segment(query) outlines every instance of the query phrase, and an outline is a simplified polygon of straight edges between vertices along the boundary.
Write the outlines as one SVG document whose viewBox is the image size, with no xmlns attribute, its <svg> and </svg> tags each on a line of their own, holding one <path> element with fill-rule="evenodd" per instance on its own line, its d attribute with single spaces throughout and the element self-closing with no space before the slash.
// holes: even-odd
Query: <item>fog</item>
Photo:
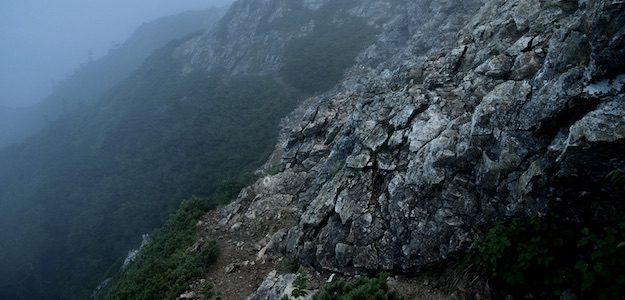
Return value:
<svg viewBox="0 0 625 300">
<path fill-rule="evenodd" d="M 0 4 L 0 40 L 2 44 L 0 48 L 0 89 L 2 93 L 0 100 L 0 106 L 18 107 L 31 105 L 39 101 L 47 95 L 55 84 L 67 76 L 81 64 L 104 55 L 116 43 L 121 43 L 142 23 L 161 17 L 189 10 L 195 10 L 224 5 L 229 0 L 53 0 L 2 0 Z"/>
</svg>

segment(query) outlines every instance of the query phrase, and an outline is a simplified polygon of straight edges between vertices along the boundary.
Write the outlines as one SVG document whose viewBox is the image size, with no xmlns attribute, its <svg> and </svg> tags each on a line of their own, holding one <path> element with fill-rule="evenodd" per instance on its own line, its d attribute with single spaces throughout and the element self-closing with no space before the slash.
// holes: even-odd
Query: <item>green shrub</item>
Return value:
<svg viewBox="0 0 625 300">
<path fill-rule="evenodd" d="M 388 274 L 382 274 L 374 278 L 360 278 L 351 282 L 347 282 L 341 279 L 322 288 L 313 298 L 316 300 L 399 300 L 405 298 L 395 291 L 390 290 L 387 284 Z"/>
<path fill-rule="evenodd" d="M 211 206 L 210 202 L 205 199 L 193 198 L 183 202 L 178 210 L 155 235 L 153 240 L 138 256 L 135 262 L 131 263 L 128 269 L 118 277 L 103 298 L 108 299 L 174 299 L 186 290 L 190 280 L 206 271 L 206 267 L 212 264 L 216 259 L 219 252 L 216 242 L 212 241 L 208 243 L 195 253 L 191 253 L 188 249 L 196 240 L 196 230 L 195 225 L 197 221 Z"/>
<path fill-rule="evenodd" d="M 201 299 L 204 300 L 220 300 L 222 299 L 221 295 L 213 291 L 213 285 L 209 283 L 206 283 L 203 288 L 202 291 L 202 295 Z"/>
<path fill-rule="evenodd" d="M 580 278 L 580 288 L 583 294 L 591 296 L 597 295 L 602 299 L 615 299 L 622 296 L 625 291 L 625 222 L 616 225 L 606 227 L 601 230 L 592 231 L 588 228 L 583 228 L 581 232 L 582 236 L 577 243 L 577 250 L 585 254 L 578 261 L 575 266 Z"/>
<path fill-rule="evenodd" d="M 478 248 L 467 256 L 466 261 L 474 270 L 489 278 L 495 288 L 514 295 L 523 296 L 532 295 L 544 298 L 558 298 L 566 289 L 589 299 L 613 299 L 618 298 L 625 284 L 625 223 L 597 226 L 591 228 L 579 223 L 565 222 L 555 218 L 523 220 L 515 220 L 495 225 L 486 235 Z"/>
<path fill-rule="evenodd" d="M 296 278 L 293 283 L 293 290 L 292 290 L 290 295 L 285 295 L 280 299 L 283 300 L 298 299 L 298 298 L 307 296 L 308 295 L 307 288 L 307 279 L 308 279 L 306 275 L 302 273 L 298 273 Z"/>
<path fill-rule="evenodd" d="M 613 186 L 619 189 L 625 189 L 625 172 L 621 170 L 616 169 L 611 172 L 607 175 L 608 180 L 609 179 Z"/>
</svg>

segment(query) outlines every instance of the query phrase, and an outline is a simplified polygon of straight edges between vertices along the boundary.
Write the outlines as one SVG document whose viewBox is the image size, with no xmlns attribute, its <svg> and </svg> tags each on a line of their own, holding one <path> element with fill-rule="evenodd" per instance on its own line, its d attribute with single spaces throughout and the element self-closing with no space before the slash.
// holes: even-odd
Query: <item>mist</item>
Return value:
<svg viewBox="0 0 625 300">
<path fill-rule="evenodd" d="M 125 40 L 141 24 L 161 17 L 189 10 L 198 10 L 216 6 L 223 6 L 231 1 L 225 0 L 65 0 L 48 1 L 26 0 L 9 0 L 0 2 L 0 40 L 4 44 L 0 49 L 0 88 L 3 92 L 0 98 L 0 106 L 15 107 L 23 107 L 35 104 L 50 93 L 54 85 L 69 75 L 82 64 L 105 55 L 112 46 Z"/>
</svg>

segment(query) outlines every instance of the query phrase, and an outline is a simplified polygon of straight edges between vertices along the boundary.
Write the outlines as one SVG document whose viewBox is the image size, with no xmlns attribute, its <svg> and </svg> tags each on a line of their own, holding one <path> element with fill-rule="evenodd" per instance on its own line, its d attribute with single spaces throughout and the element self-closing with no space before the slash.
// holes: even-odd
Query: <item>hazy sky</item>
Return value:
<svg viewBox="0 0 625 300">
<path fill-rule="evenodd" d="M 95 58 L 105 54 L 114 42 L 122 42 L 142 23 L 164 16 L 188 10 L 195 10 L 230 2 L 226 0 L 0 0 L 0 105 L 9 106 L 24 106 L 39 101 L 49 93 L 53 82 L 61 80 L 73 71 L 80 64 L 86 61 L 91 50 Z"/>
</svg>

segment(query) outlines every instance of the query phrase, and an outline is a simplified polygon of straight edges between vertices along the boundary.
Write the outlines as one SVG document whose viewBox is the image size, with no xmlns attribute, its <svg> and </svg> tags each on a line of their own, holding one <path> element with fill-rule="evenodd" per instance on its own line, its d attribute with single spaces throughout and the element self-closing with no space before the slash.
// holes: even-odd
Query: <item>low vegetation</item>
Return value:
<svg viewBox="0 0 625 300">
<path fill-rule="evenodd" d="M 174 299 L 186 290 L 191 279 L 201 276 L 206 272 L 206 268 L 213 264 L 219 253 L 218 247 L 215 241 L 210 241 L 196 249 L 190 248 L 198 239 L 196 229 L 196 225 L 201 216 L 218 205 L 226 203 L 235 197 L 242 188 L 250 184 L 256 177 L 248 172 L 233 179 L 225 181 L 218 187 L 212 198 L 193 197 L 182 202 L 175 214 L 171 215 L 163 227 L 155 232 L 153 240 L 140 253 L 136 259 L 127 269 L 115 274 L 111 274 L 114 278 L 113 284 L 98 298 L 103 299 Z M 219 299 L 219 295 L 213 292 L 211 284 L 207 284 L 202 291 L 204 299 Z"/>
<path fill-rule="evenodd" d="M 497 224 L 486 235 L 480 246 L 466 258 L 472 269 L 489 278 L 495 289 L 520 297 L 531 295 L 543 299 L 558 299 L 563 293 L 568 291 L 587 299 L 616 299 L 621 296 L 625 282 L 625 242 L 625 222 L 592 227 L 577 223 L 563 221 L 555 216 L 522 221 L 518 220 Z"/>
<path fill-rule="evenodd" d="M 347 281 L 340 279 L 323 287 L 313 298 L 315 300 L 402 300 L 405 298 L 397 292 L 390 289 L 387 283 L 388 274 L 382 274 L 377 277 L 371 278 L 362 277 L 351 281 Z"/>
<path fill-rule="evenodd" d="M 219 251 L 215 242 L 211 241 L 202 246 L 196 251 L 190 251 L 190 248 L 196 240 L 196 224 L 201 215 L 214 205 L 212 201 L 200 198 L 192 198 L 183 202 L 178 210 L 155 235 L 153 241 L 147 245 L 125 272 L 121 274 L 103 296 L 102 299 L 174 299 L 186 290 L 191 279 L 202 274 L 217 258 Z"/>
<path fill-rule="evenodd" d="M 477 248 L 465 258 L 465 263 L 473 270 L 490 279 L 493 287 L 503 293 L 521 297 L 548 299 L 559 299 L 566 293 L 577 295 L 584 299 L 622 299 L 625 283 L 625 221 L 621 218 L 606 220 L 588 218 L 574 221 L 554 214 L 545 217 L 526 220 L 515 219 L 497 224 L 489 230 Z M 617 169 L 605 176 L 612 193 L 619 194 L 625 189 L 625 173 Z M 587 199 L 586 210 L 590 209 L 591 202 L 602 201 L 598 199 Z"/>
<path fill-rule="evenodd" d="M 305 297 L 308 295 L 307 286 L 307 279 L 308 279 L 304 273 L 298 273 L 296 278 L 293 284 L 293 289 L 291 292 L 290 296 L 285 295 L 281 300 L 297 299 L 301 297 Z"/>
</svg>

